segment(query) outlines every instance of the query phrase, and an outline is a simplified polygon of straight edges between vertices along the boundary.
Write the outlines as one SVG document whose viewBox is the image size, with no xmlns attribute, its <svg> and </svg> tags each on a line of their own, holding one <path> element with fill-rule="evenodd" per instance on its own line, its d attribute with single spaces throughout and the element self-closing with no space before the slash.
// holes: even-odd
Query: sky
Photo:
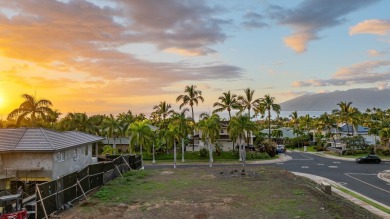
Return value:
<svg viewBox="0 0 390 219">
<path fill-rule="evenodd" d="M 305 94 L 327 92 L 357 88 L 370 88 L 387 89 L 390 85 L 390 0 L 239 0 L 34 0 L 0 0 L 0 115 L 4 120 L 10 111 L 18 107 L 23 100 L 20 96 L 25 93 L 33 95 L 38 99 L 50 99 L 54 107 L 65 115 L 69 112 L 84 112 L 90 115 L 99 114 L 116 114 L 128 111 L 149 115 L 155 105 L 165 100 L 178 110 L 177 96 L 183 94 L 186 85 L 196 85 L 206 100 L 195 108 L 196 112 L 211 112 L 218 97 L 229 90 L 238 95 L 243 95 L 245 87 L 253 89 L 257 99 L 269 93 L 279 103 Z"/>
</svg>

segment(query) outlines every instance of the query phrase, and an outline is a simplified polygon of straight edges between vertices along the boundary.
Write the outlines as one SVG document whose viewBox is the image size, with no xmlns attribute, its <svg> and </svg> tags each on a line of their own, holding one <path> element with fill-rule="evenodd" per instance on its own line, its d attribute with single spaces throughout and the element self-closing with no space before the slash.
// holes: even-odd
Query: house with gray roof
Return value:
<svg viewBox="0 0 390 219">
<path fill-rule="evenodd" d="M 0 129 L 0 189 L 9 188 L 12 183 L 16 181 L 35 182 L 43 182 L 52 180 L 64 175 L 77 171 L 97 161 L 92 157 L 92 148 L 94 145 L 97 149 L 97 144 L 105 138 L 97 136 L 75 131 L 58 132 L 42 128 L 11 128 L 9 129 Z"/>
</svg>

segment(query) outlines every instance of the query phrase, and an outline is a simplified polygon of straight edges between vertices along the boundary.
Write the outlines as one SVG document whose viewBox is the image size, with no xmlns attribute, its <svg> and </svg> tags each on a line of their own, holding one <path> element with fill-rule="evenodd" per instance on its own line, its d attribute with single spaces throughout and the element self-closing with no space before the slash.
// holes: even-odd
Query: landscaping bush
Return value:
<svg viewBox="0 0 390 219">
<path fill-rule="evenodd" d="M 387 150 L 380 151 L 382 152 L 380 153 L 384 156 L 390 156 L 390 152 L 388 148 Z"/>
<path fill-rule="evenodd" d="M 271 158 L 269 154 L 267 153 L 258 152 L 254 151 L 251 151 L 247 152 L 247 160 L 262 159 L 269 159 Z"/>
<path fill-rule="evenodd" d="M 321 146 L 314 146 L 314 150 L 319 151 L 325 151 L 326 150 L 325 147 Z"/>
<path fill-rule="evenodd" d="M 199 155 L 201 158 L 207 158 L 209 156 L 209 152 L 206 148 L 202 148 L 201 150 L 200 148 Z"/>
</svg>

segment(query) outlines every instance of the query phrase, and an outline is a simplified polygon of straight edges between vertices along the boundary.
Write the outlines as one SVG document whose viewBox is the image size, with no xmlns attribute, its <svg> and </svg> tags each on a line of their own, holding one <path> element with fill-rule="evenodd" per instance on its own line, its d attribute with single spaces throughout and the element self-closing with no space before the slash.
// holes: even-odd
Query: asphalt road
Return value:
<svg viewBox="0 0 390 219">
<path fill-rule="evenodd" d="M 307 153 L 296 152 L 287 153 L 294 159 L 282 163 L 268 164 L 247 164 L 250 165 L 268 165 L 277 166 L 288 171 L 306 173 L 324 177 L 339 183 L 345 187 L 386 205 L 390 207 L 390 184 L 378 178 L 377 174 L 384 170 L 390 170 L 390 162 L 383 162 L 380 164 L 358 164 L 352 161 L 349 161 L 330 159 Z M 145 165 L 145 169 L 173 168 L 173 164 L 169 165 Z M 179 161 L 177 168 L 185 168 L 201 166 L 208 166 L 208 163 L 198 165 L 194 164 L 180 165 Z M 213 166 L 221 166 L 224 164 L 218 164 L 214 163 Z M 236 164 L 225 164 L 231 166 Z M 241 166 L 238 163 L 237 166 Z"/>
<path fill-rule="evenodd" d="M 321 157 L 307 153 L 293 152 L 288 154 L 294 159 L 286 162 L 274 164 L 282 168 L 290 171 L 306 173 L 324 177 L 339 183 L 348 188 L 386 205 L 390 207 L 390 184 L 378 178 L 377 175 L 381 171 L 390 169 L 390 162 L 383 162 L 380 164 L 358 164 L 352 161 L 337 160 Z"/>
</svg>

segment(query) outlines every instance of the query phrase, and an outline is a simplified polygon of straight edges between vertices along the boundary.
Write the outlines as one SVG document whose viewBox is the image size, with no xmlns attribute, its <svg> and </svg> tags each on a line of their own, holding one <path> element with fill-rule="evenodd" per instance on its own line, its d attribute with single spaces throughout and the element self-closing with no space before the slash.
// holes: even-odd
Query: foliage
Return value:
<svg viewBox="0 0 390 219">
<path fill-rule="evenodd" d="M 360 150 L 365 151 L 368 146 L 365 142 L 363 136 L 357 135 L 359 136 L 349 136 L 341 138 L 340 141 L 346 145 L 347 150 L 351 151 L 351 153 L 355 154 L 357 150 Z"/>
<path fill-rule="evenodd" d="M 199 156 L 202 158 L 207 158 L 209 155 L 209 151 L 205 148 L 203 148 L 199 150 Z"/>
<path fill-rule="evenodd" d="M 247 154 L 247 159 L 249 160 L 264 159 L 271 159 L 271 157 L 268 153 L 262 152 L 253 151 L 249 151 Z"/>
</svg>

